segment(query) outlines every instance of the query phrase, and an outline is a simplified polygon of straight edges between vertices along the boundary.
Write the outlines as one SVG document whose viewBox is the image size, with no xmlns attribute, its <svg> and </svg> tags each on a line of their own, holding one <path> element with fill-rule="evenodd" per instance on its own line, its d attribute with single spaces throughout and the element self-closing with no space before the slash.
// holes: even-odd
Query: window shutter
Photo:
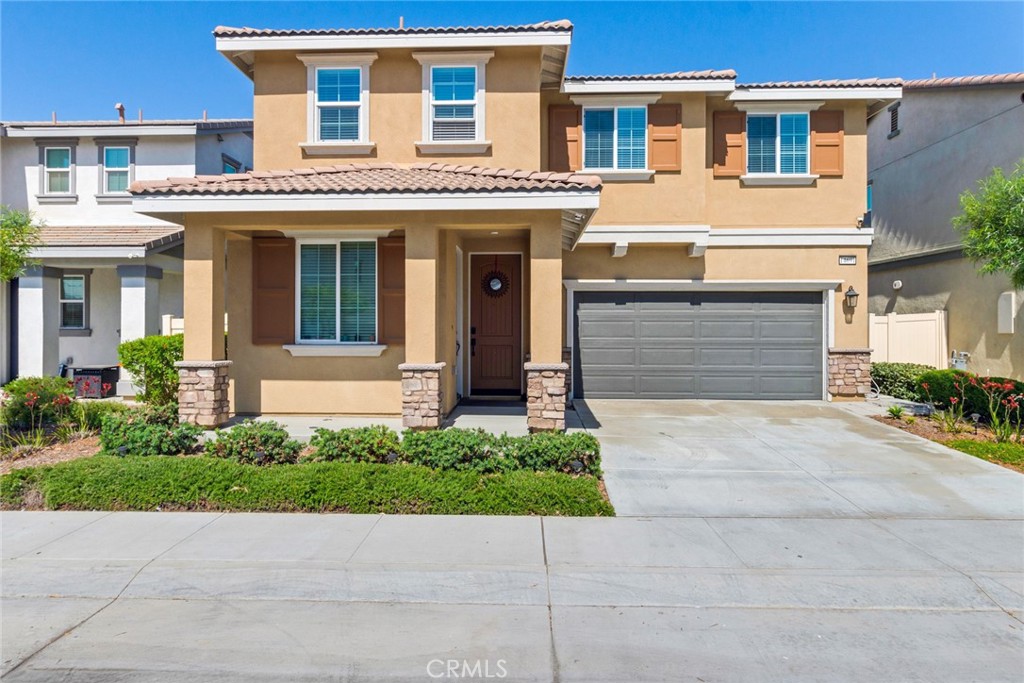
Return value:
<svg viewBox="0 0 1024 683">
<path fill-rule="evenodd" d="M 746 137 L 745 132 L 746 116 L 745 112 L 723 111 L 715 111 L 713 117 L 713 173 L 715 177 L 738 177 L 744 175 L 746 160 Z"/>
<path fill-rule="evenodd" d="M 556 172 L 564 172 L 577 171 L 582 167 L 581 130 L 581 108 L 573 105 L 554 105 L 549 108 L 548 153 L 548 170 Z"/>
<path fill-rule="evenodd" d="M 295 342 L 295 240 L 288 238 L 252 238 L 252 344 L 289 344 Z"/>
<path fill-rule="evenodd" d="M 823 176 L 841 177 L 843 174 L 844 112 L 840 110 L 822 110 L 811 112 L 810 116 L 811 138 L 811 173 Z"/>
<path fill-rule="evenodd" d="M 681 171 L 681 104 L 650 104 L 648 108 L 648 162 L 650 170 L 661 171 Z"/>
<path fill-rule="evenodd" d="M 378 261 L 378 320 L 379 344 L 405 344 L 405 255 L 404 238 L 382 238 L 377 241 Z"/>
</svg>

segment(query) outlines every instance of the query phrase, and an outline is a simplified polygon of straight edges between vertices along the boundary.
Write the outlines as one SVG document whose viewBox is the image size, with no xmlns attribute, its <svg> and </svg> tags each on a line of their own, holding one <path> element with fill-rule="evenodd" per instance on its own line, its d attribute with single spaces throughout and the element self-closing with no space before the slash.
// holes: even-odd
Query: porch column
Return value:
<svg viewBox="0 0 1024 683">
<path fill-rule="evenodd" d="M 563 362 L 562 345 L 562 326 L 564 319 L 562 312 L 562 256 L 560 215 L 556 214 L 550 218 L 531 227 L 530 235 L 530 345 L 531 361 L 524 365 L 527 378 L 527 424 L 530 431 L 565 430 L 566 380 L 568 365 Z"/>
<path fill-rule="evenodd" d="M 30 266 L 18 281 L 18 319 L 17 323 L 18 357 L 17 372 L 20 377 L 57 375 L 59 360 L 59 329 L 60 321 L 59 304 L 60 270 L 45 266 Z"/>
<path fill-rule="evenodd" d="M 437 227 L 433 225 L 410 225 L 406 227 L 405 246 L 405 362 L 399 365 L 402 375 L 403 411 L 403 427 L 426 430 L 440 427 L 444 417 L 441 372 L 445 365 L 438 357 L 438 306 L 437 297 L 439 238 Z"/>
<path fill-rule="evenodd" d="M 124 342 L 160 333 L 159 306 L 159 285 L 163 275 L 162 268 L 145 265 L 121 265 L 116 268 L 120 281 L 120 341 Z M 117 395 L 135 395 L 137 390 L 130 375 L 123 370 L 117 385 Z"/>
<path fill-rule="evenodd" d="M 207 427 L 215 427 L 226 422 L 229 416 L 228 387 L 228 369 L 231 362 L 225 359 L 224 291 L 225 237 L 223 232 L 205 223 L 188 221 L 185 232 L 183 276 L 185 331 L 184 360 L 176 364 L 179 370 L 179 420 Z"/>
</svg>

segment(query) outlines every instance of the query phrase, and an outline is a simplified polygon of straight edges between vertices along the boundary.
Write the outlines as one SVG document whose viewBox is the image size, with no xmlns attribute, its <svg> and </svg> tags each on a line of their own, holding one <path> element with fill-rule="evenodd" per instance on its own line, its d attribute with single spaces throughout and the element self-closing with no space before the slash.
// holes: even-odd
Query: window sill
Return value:
<svg viewBox="0 0 1024 683">
<path fill-rule="evenodd" d="M 126 193 L 124 194 L 99 194 L 95 195 L 96 202 L 99 204 L 131 204 L 132 200 L 132 196 Z"/>
<path fill-rule="evenodd" d="M 387 349 L 387 345 L 373 344 L 293 344 L 282 346 L 294 357 L 379 357 Z"/>
<path fill-rule="evenodd" d="M 59 337 L 90 337 L 92 332 L 91 328 L 59 328 Z"/>
<path fill-rule="evenodd" d="M 78 202 L 78 196 L 75 194 L 69 194 L 49 195 L 44 194 L 36 196 L 38 204 L 73 204 Z"/>
<path fill-rule="evenodd" d="M 655 172 L 649 169 L 589 169 L 585 168 L 577 172 L 581 174 L 598 176 L 605 181 L 633 181 L 633 182 L 649 180 L 653 176 Z"/>
<path fill-rule="evenodd" d="M 339 141 L 337 142 L 306 142 L 299 145 L 306 154 L 312 156 L 322 156 L 351 155 L 355 156 L 371 154 L 375 149 L 376 145 L 372 142 L 363 142 L 355 141 L 351 142 Z"/>
<path fill-rule="evenodd" d="M 483 154 L 489 152 L 492 144 L 490 140 L 478 141 L 419 141 L 415 142 L 418 151 L 424 154 Z"/>
<path fill-rule="evenodd" d="M 803 186 L 812 185 L 819 177 L 818 175 L 808 174 L 761 174 L 757 175 L 744 175 L 739 178 L 744 185 L 755 186 Z"/>
</svg>

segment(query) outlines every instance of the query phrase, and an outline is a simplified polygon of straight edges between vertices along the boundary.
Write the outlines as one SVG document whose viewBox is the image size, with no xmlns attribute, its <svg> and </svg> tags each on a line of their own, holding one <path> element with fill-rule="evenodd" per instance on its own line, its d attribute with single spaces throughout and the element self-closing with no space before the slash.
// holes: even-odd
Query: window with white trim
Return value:
<svg viewBox="0 0 1024 683">
<path fill-rule="evenodd" d="M 430 114 L 431 120 L 430 141 L 472 141 L 477 139 L 477 67 L 464 65 L 431 66 L 430 105 Z"/>
<path fill-rule="evenodd" d="M 86 325 L 85 309 L 86 303 L 86 280 L 84 275 L 64 275 L 60 281 L 59 303 L 60 313 L 60 327 L 67 329 L 84 329 Z"/>
<path fill-rule="evenodd" d="M 44 194 L 72 194 L 71 176 L 72 158 L 72 151 L 70 147 L 46 147 L 44 151 Z"/>
<path fill-rule="evenodd" d="M 362 69 L 358 67 L 350 68 L 329 68 L 321 67 L 316 69 L 315 105 L 317 121 L 316 125 L 318 142 L 330 142 L 343 141 L 354 142 L 363 139 L 360 133 L 360 109 L 362 105 Z"/>
<path fill-rule="evenodd" d="M 307 137 L 300 145 L 307 155 L 322 155 L 369 154 L 375 147 L 370 140 L 369 93 L 370 67 L 377 57 L 375 52 L 325 55 L 321 54 L 301 54 L 297 56 L 307 67 Z"/>
<path fill-rule="evenodd" d="M 363 241 L 300 242 L 298 250 L 297 287 L 297 342 L 313 344 L 372 344 L 377 342 L 377 302 L 376 241 Z"/>
<path fill-rule="evenodd" d="M 130 182 L 130 165 L 131 149 L 126 146 L 108 146 L 103 149 L 103 193 L 110 194 L 127 193 Z"/>
<path fill-rule="evenodd" d="M 631 169 L 647 169 L 647 107 L 622 106 L 622 107 L 602 107 L 584 108 L 583 113 L 583 167 L 590 170 Z"/>
<path fill-rule="evenodd" d="M 746 136 L 747 140 L 747 175 L 805 175 L 809 173 L 809 113 L 747 114 Z"/>
</svg>

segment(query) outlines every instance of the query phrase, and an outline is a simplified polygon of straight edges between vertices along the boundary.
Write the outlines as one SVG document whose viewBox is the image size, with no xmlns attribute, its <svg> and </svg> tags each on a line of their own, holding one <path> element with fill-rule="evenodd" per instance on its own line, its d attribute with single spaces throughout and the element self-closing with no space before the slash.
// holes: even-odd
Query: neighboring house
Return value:
<svg viewBox="0 0 1024 683">
<path fill-rule="evenodd" d="M 867 388 L 867 310 L 845 292 L 865 293 L 871 230 L 859 227 L 866 209 L 867 117 L 900 97 L 899 80 L 832 81 L 738 84 L 733 71 L 699 71 L 640 76 L 564 76 L 573 25 L 560 21 L 521 26 L 315 30 L 215 29 L 217 49 L 254 82 L 255 171 L 244 175 L 136 183 L 131 187 L 137 212 L 181 221 L 185 227 L 185 361 L 180 405 L 182 418 L 208 425 L 224 422 L 230 412 L 401 415 L 408 427 L 434 427 L 462 397 L 527 397 L 530 429 L 562 428 L 566 397 L 812 399 L 860 396 Z M 225 309 L 231 321 L 227 360 L 222 337 Z"/>
<path fill-rule="evenodd" d="M 135 214 L 128 188 L 132 182 L 175 176 L 245 171 L 252 166 L 252 122 L 248 120 L 124 121 L 122 108 L 120 121 L 0 122 L 0 203 L 30 212 L 43 224 L 40 247 L 34 254 L 39 263 L 14 282 L 2 306 L 10 308 L 13 327 L 7 342 L 10 376 L 56 375 L 62 363 L 74 368 L 117 365 L 119 342 L 160 333 L 160 314 L 182 315 L 182 227 L 173 221 Z M 117 393 L 133 393 L 127 377 L 120 378 Z"/>
<path fill-rule="evenodd" d="M 877 234 L 869 258 L 870 312 L 876 315 L 945 312 L 948 328 L 947 346 L 951 353 L 968 353 L 967 368 L 980 374 L 1024 378 L 1024 292 L 1014 291 L 1006 275 L 978 275 L 978 264 L 963 257 L 960 237 L 952 226 L 952 218 L 960 213 L 959 196 L 966 190 L 976 190 L 978 181 L 1000 168 L 1008 175 L 1024 157 L 1024 73 L 905 81 L 903 99 L 870 121 L 868 132 L 869 186 L 872 199 L 872 224 Z"/>
</svg>

